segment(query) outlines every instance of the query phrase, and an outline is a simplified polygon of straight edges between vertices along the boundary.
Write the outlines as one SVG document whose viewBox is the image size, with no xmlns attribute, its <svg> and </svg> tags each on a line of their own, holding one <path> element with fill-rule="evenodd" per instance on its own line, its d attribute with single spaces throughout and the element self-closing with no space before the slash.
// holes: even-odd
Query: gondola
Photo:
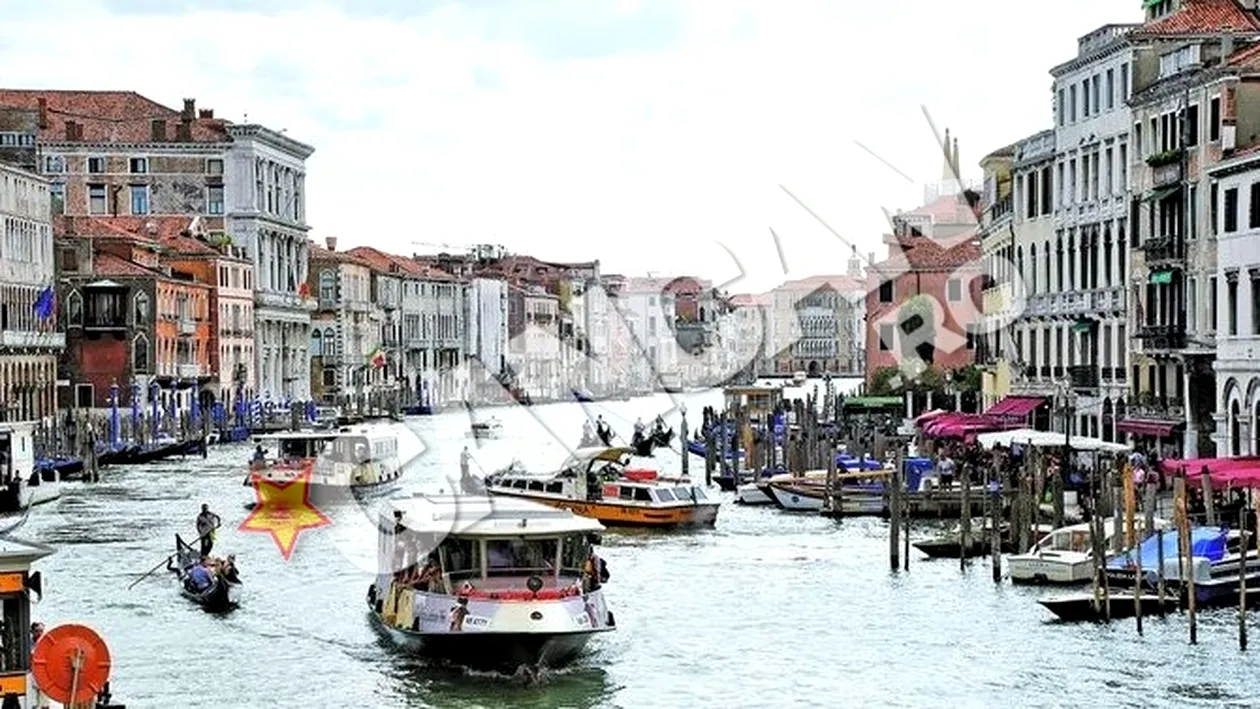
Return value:
<svg viewBox="0 0 1260 709">
<path fill-rule="evenodd" d="M 112 449 L 107 449 L 98 455 L 97 462 L 99 466 L 118 465 L 130 463 L 132 458 L 141 450 L 139 446 L 135 445 L 127 445 Z"/>
<path fill-rule="evenodd" d="M 659 447 L 664 448 L 669 447 L 675 434 L 672 428 L 664 430 L 658 430 L 649 435 L 645 436 L 639 433 L 634 434 L 631 442 L 631 446 L 635 451 L 636 455 L 642 457 L 651 457 L 654 449 Z"/>
<path fill-rule="evenodd" d="M 200 563 L 201 557 L 199 550 L 186 542 L 177 533 L 176 538 L 176 552 L 172 558 L 176 561 L 173 567 L 168 560 L 168 569 L 175 572 L 180 583 L 181 594 L 211 612 L 225 612 L 233 609 L 239 605 L 238 597 L 241 583 L 233 568 L 230 578 L 220 573 L 213 574 L 211 587 L 202 591 L 194 591 L 188 587 L 188 570 Z"/>
<path fill-rule="evenodd" d="M 40 473 L 43 482 L 54 482 L 60 480 L 69 480 L 77 477 L 81 477 L 84 469 L 84 461 L 80 458 L 68 456 L 57 456 L 55 457 L 40 457 L 35 460 L 35 469 Z"/>
</svg>

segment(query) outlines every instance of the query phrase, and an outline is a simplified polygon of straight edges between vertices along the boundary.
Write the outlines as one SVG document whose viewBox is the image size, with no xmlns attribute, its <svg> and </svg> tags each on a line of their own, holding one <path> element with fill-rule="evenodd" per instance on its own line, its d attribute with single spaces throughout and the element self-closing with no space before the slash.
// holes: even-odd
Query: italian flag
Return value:
<svg viewBox="0 0 1260 709">
<path fill-rule="evenodd" d="M 368 361 L 371 366 L 375 368 L 381 368 L 385 366 L 387 362 L 385 353 L 382 348 L 378 346 L 368 357 Z"/>
</svg>

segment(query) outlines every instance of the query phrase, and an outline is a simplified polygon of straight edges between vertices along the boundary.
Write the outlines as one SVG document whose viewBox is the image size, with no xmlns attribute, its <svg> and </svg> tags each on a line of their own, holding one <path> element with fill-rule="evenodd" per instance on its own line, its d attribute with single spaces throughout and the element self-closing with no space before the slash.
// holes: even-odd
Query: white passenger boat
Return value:
<svg viewBox="0 0 1260 709">
<path fill-rule="evenodd" d="M 459 496 L 419 496 L 392 501 L 383 508 L 379 523 L 379 575 L 366 594 L 370 618 L 376 628 L 405 650 L 478 669 L 505 672 L 564 666 L 578 656 L 592 636 L 616 629 L 614 615 L 607 609 L 602 588 L 608 577 L 606 566 L 593 551 L 603 527 L 598 521 L 563 510 L 520 499 Z"/>
<path fill-rule="evenodd" d="M 1090 523 L 1081 523 L 1057 529 L 1040 539 L 1029 552 L 1008 556 L 1009 573 L 1013 583 L 1073 584 L 1090 582 L 1093 577 L 1093 553 L 1090 541 Z M 1109 547 L 1115 528 L 1114 519 L 1106 519 L 1104 523 L 1104 547 Z M 1171 528 L 1171 523 L 1162 519 L 1155 519 L 1155 530 Z M 1144 520 L 1139 518 L 1135 521 L 1140 534 L 1145 525 Z"/>
<path fill-rule="evenodd" d="M 34 422 L 0 423 L 0 514 L 13 514 L 23 512 L 34 506 L 56 500 L 62 495 L 62 482 L 58 479 L 44 480 L 36 470 L 33 438 Z"/>
<path fill-rule="evenodd" d="M 397 438 L 390 430 L 382 428 L 342 428 L 335 430 L 305 431 L 254 436 L 257 445 L 245 485 L 254 487 L 264 496 L 283 484 L 309 473 L 308 484 L 313 497 L 327 500 L 335 498 L 337 490 L 348 497 L 352 491 L 385 486 L 396 482 L 402 474 Z M 276 485 L 255 485 L 257 481 L 271 482 Z"/>
</svg>

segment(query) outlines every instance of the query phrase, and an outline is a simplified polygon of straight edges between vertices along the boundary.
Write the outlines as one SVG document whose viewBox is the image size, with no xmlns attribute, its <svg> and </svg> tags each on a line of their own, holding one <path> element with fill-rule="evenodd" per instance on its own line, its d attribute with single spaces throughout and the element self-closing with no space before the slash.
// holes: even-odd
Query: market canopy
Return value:
<svg viewBox="0 0 1260 709">
<path fill-rule="evenodd" d="M 1046 398 L 1038 396 L 1022 396 L 1014 395 L 1007 397 L 990 407 L 984 414 L 988 416 L 998 416 L 1016 418 L 1025 418 L 1044 402 Z"/>
<path fill-rule="evenodd" d="M 952 412 L 934 417 L 919 424 L 924 435 L 933 438 L 965 438 L 971 435 L 1014 428 L 1020 425 L 1009 419 L 981 414 Z"/>
<path fill-rule="evenodd" d="M 1062 448 L 1067 444 L 1072 451 L 1101 452 L 1111 452 L 1116 453 L 1128 451 L 1130 447 L 1123 444 L 1108 442 L 1095 438 L 1079 436 L 1068 437 L 1061 433 L 1028 429 L 1020 429 L 982 433 L 977 436 L 977 440 L 986 450 L 998 446 L 1009 447 L 1015 444 L 1035 447 Z"/>
<path fill-rule="evenodd" d="M 1161 461 L 1160 466 L 1165 472 L 1173 473 L 1183 470 L 1187 481 L 1198 482 L 1206 471 L 1212 487 L 1260 487 L 1260 457 L 1240 457 L 1238 458 L 1207 458 L 1180 460 L 1172 459 Z"/>
</svg>

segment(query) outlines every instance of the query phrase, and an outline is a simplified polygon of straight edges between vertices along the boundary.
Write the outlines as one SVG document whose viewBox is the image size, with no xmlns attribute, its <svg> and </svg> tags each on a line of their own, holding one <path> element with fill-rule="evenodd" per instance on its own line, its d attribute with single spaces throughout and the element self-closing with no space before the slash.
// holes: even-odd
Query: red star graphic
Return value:
<svg viewBox="0 0 1260 709">
<path fill-rule="evenodd" d="M 250 475 L 256 498 L 256 505 L 239 527 L 240 531 L 270 533 L 286 562 L 290 557 L 302 531 L 330 525 L 332 521 L 315 507 L 310 500 L 310 486 L 311 470 L 307 468 L 290 480 L 283 482 L 269 480 L 256 473 Z"/>
</svg>

